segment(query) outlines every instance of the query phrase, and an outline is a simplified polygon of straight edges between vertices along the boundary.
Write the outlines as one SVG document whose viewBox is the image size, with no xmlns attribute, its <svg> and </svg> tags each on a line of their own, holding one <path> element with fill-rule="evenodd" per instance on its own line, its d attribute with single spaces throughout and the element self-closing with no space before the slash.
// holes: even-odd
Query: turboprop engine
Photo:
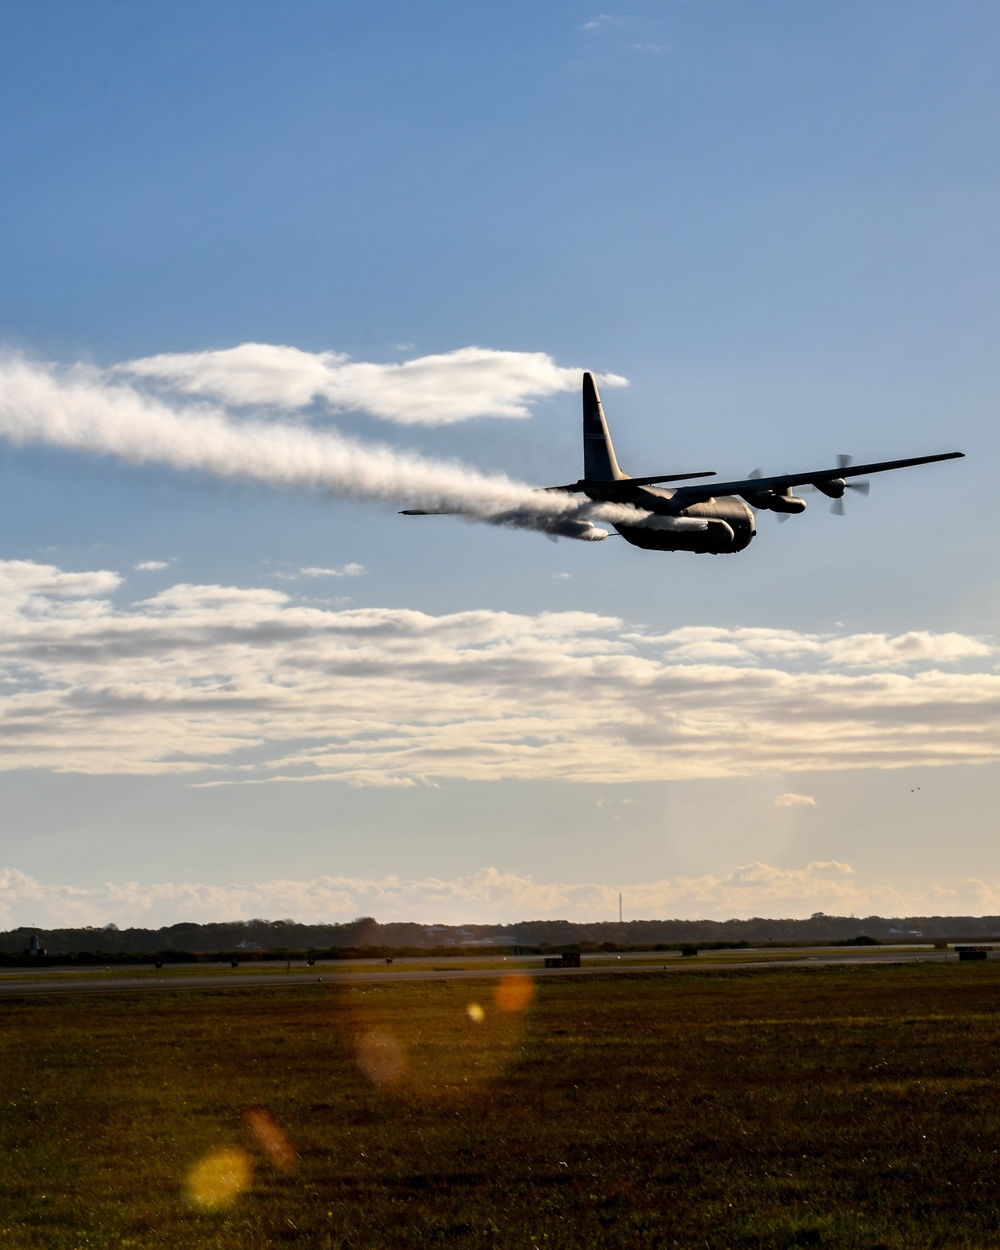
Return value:
<svg viewBox="0 0 1000 1250">
<path fill-rule="evenodd" d="M 794 495 L 790 492 L 784 493 L 773 491 L 750 492 L 743 492 L 743 497 L 750 506 L 759 510 L 770 510 L 777 513 L 792 514 L 798 514 L 804 512 L 807 506 L 806 501 Z"/>
<path fill-rule="evenodd" d="M 829 498 L 835 500 L 839 499 L 843 497 L 848 484 L 841 478 L 821 479 L 813 483 L 814 488 Z"/>
</svg>

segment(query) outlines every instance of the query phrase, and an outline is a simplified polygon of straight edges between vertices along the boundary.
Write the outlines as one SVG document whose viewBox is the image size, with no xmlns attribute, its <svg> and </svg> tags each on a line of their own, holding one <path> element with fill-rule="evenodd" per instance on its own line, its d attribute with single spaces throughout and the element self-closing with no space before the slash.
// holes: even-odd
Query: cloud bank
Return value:
<svg viewBox="0 0 1000 1250">
<path fill-rule="evenodd" d="M 588 922 L 618 919 L 618 886 L 590 883 L 536 882 L 532 877 L 500 872 L 492 867 L 453 881 L 431 878 L 410 881 L 322 876 L 306 881 L 284 880 L 228 885 L 111 883 L 95 888 L 43 883 L 15 869 L 0 869 L 0 928 L 96 925 L 153 927 L 185 921 L 202 922 L 288 917 L 307 924 L 346 921 L 365 913 L 383 922 L 459 923 L 503 923 L 542 918 Z M 816 861 L 799 868 L 780 868 L 755 861 L 722 875 L 680 876 L 655 882 L 625 885 L 622 889 L 627 918 L 743 919 L 755 916 L 805 917 L 816 911 L 845 915 L 996 914 L 1000 909 L 1000 883 L 966 880 L 920 892 L 903 892 L 886 885 L 859 885 L 852 866 L 835 861 Z"/>
<path fill-rule="evenodd" d="M 117 458 L 130 463 L 164 465 L 180 471 L 198 471 L 222 478 L 253 481 L 288 489 L 314 489 L 355 501 L 459 513 L 475 521 L 585 539 L 606 537 L 594 520 L 641 522 L 649 515 L 627 506 L 592 503 L 580 497 L 542 491 L 498 473 L 485 473 L 455 461 L 435 460 L 408 450 L 348 437 L 333 429 L 315 430 L 297 421 L 250 418 L 201 401 L 165 399 L 88 367 L 60 368 L 9 355 L 0 359 L 0 436 L 17 445 L 34 444 Z M 655 518 L 656 525 L 704 529 L 701 522 Z"/>
<path fill-rule="evenodd" d="M 530 416 L 529 402 L 564 392 L 574 392 L 580 388 L 582 369 L 561 367 L 546 353 L 505 351 L 471 347 L 397 363 L 356 362 L 337 352 L 308 353 L 292 346 L 246 343 L 229 350 L 158 354 L 116 366 L 114 373 L 151 381 L 189 395 L 206 396 L 234 406 L 271 406 L 286 410 L 304 409 L 318 401 L 333 411 L 356 411 L 399 424 L 444 425 L 483 416 L 522 418 Z M 626 386 L 628 380 L 612 373 L 599 375 L 603 386 Z"/>
<path fill-rule="evenodd" d="M 30 768 L 98 774 L 188 773 L 196 784 L 345 782 L 354 785 L 403 786 L 511 778 L 610 783 L 853 768 L 975 763 L 1000 759 L 1000 684 L 994 643 L 958 634 L 820 636 L 781 630 L 710 630 L 711 657 L 688 628 L 665 634 L 629 629 L 615 617 L 577 611 L 528 615 L 482 610 L 434 616 L 411 610 L 317 605 L 275 588 L 177 584 L 130 603 L 116 571 L 71 572 L 27 561 L 0 561 L 0 769 Z"/>
</svg>

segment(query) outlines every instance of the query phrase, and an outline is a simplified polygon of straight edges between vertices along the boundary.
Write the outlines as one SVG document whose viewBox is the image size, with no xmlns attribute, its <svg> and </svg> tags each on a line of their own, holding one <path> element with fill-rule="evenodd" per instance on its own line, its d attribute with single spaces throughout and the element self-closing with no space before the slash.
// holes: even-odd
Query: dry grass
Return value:
<svg viewBox="0 0 1000 1250">
<path fill-rule="evenodd" d="M 456 1246 L 463 1247 L 1000 1247 L 1000 1104 L 996 1074 L 1000 965 L 948 965 L 593 977 L 540 982 L 528 1010 L 501 1010 L 489 981 L 334 988 L 327 986 L 38 999 L 0 1004 L 0 1144 L 3 1166 L 0 1247 L 260 1247 L 296 1243 L 310 1247 Z"/>
</svg>

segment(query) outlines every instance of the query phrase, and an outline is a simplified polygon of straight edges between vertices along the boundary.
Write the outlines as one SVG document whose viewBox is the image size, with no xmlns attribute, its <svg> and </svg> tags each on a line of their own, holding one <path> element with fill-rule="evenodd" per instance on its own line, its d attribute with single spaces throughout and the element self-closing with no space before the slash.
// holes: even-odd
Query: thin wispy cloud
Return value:
<svg viewBox="0 0 1000 1250">
<path fill-rule="evenodd" d="M 329 568 L 319 567 L 306 567 L 299 570 L 303 576 L 314 578 L 331 577 L 352 577 L 364 575 L 366 571 L 365 567 L 359 563 L 351 562 L 338 567 Z"/>
<path fill-rule="evenodd" d="M 823 640 L 775 631 L 775 649 L 753 636 L 768 658 L 691 658 L 687 629 L 664 635 L 627 630 L 612 616 L 570 611 L 528 615 L 482 610 L 436 616 L 412 610 L 344 607 L 296 598 L 285 589 L 178 584 L 124 606 L 116 572 L 66 573 L 51 565 L 0 561 L 0 767 L 95 773 L 190 774 L 193 784 L 297 784 L 337 781 L 356 786 L 408 786 L 509 778 L 609 783 L 841 769 L 985 762 L 1000 758 L 1000 682 L 995 645 L 955 635 L 927 635 L 916 663 L 910 646 L 879 638 L 880 667 L 852 668 L 829 657 L 867 651 L 850 636 Z"/>
<path fill-rule="evenodd" d="M 138 563 L 132 567 L 137 571 L 160 571 L 170 567 L 169 562 L 156 560 L 150 560 Z"/>
<path fill-rule="evenodd" d="M 269 574 L 269 578 L 289 582 L 294 582 L 306 578 L 314 579 L 319 578 L 331 578 L 356 577 L 365 575 L 367 571 L 363 565 L 354 561 L 340 566 L 330 567 L 309 566 L 301 568 L 294 572 L 285 570 L 275 571 Z"/>
<path fill-rule="evenodd" d="M 774 806 L 779 807 L 816 807 L 816 801 L 814 797 L 806 795 L 791 792 L 779 795 L 774 800 Z"/>
<path fill-rule="evenodd" d="M 637 31 L 640 25 L 634 19 L 601 13 L 583 24 L 580 29 L 585 32 L 609 34 L 614 31 L 620 38 L 617 46 L 626 50 L 647 53 L 657 53 L 669 50 L 669 45 L 639 37 L 622 41 L 622 37 L 628 32 Z"/>
</svg>

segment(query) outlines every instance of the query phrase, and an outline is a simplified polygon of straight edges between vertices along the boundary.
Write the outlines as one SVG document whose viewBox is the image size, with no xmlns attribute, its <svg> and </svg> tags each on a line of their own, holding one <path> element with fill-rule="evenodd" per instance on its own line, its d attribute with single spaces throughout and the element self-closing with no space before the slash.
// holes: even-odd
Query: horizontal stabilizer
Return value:
<svg viewBox="0 0 1000 1250">
<path fill-rule="evenodd" d="M 551 537 L 566 537 L 584 541 L 601 541 L 609 536 L 608 532 L 587 519 L 533 514 L 529 512 L 512 511 L 507 513 L 496 514 L 486 518 L 490 523 L 544 533 Z M 438 515 L 455 515 L 475 518 L 476 514 L 455 509 L 408 509 L 400 511 L 399 515 L 415 516 Z"/>
<path fill-rule="evenodd" d="M 715 476 L 717 471 L 700 471 L 669 475 L 661 475 L 635 478 L 629 477 L 623 477 L 620 481 L 636 486 L 640 486 L 697 479 Z M 574 483 L 565 485 L 540 488 L 549 491 L 562 491 L 570 493 L 581 493 L 588 494 L 591 489 L 599 489 L 607 486 L 607 479 L 582 479 Z"/>
</svg>

